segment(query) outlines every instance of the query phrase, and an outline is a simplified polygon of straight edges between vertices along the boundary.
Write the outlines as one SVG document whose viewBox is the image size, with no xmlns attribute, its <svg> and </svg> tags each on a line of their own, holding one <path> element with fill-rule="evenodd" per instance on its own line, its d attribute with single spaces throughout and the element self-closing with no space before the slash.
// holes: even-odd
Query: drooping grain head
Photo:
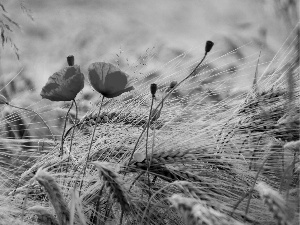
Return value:
<svg viewBox="0 0 300 225">
<path fill-rule="evenodd" d="M 67 205 L 64 199 L 60 188 L 51 175 L 43 169 L 41 167 L 37 172 L 35 176 L 35 178 L 45 189 L 53 206 L 58 219 L 58 223 L 61 225 L 69 225 L 70 219 L 70 213 Z"/>
<path fill-rule="evenodd" d="M 191 225 L 197 224 L 197 219 L 193 213 L 192 214 L 192 209 L 195 204 L 197 204 L 198 203 L 194 199 L 181 197 L 180 195 L 174 194 L 173 196 L 169 198 L 170 203 L 171 201 L 172 206 L 176 208 L 180 213 L 182 217 L 184 224 Z"/>
<path fill-rule="evenodd" d="M 49 212 L 49 208 L 48 208 L 41 206 L 38 205 L 31 207 L 26 210 L 31 211 L 37 216 L 38 220 L 36 221 L 41 224 L 54 225 L 59 225 L 59 224 L 56 218 Z"/>
<path fill-rule="evenodd" d="M 197 200 L 192 198 L 186 198 L 181 196 L 177 194 L 174 194 L 169 200 L 172 204 L 181 214 L 185 223 L 189 225 L 200 224 L 224 225 L 243 225 L 240 222 L 218 211 L 211 208 Z"/>
<path fill-rule="evenodd" d="M 264 202 L 268 207 L 269 211 L 273 214 L 273 218 L 276 220 L 277 224 L 283 225 L 287 225 L 291 224 L 289 221 L 290 218 L 288 217 L 287 210 L 286 202 L 285 201 L 279 193 L 271 188 L 270 186 L 263 182 L 258 182 L 260 183 L 256 184 L 255 189 L 259 192 L 261 197 Z"/>
<path fill-rule="evenodd" d="M 285 144 L 284 147 L 285 150 L 288 149 L 292 150 L 296 152 L 299 152 L 300 150 L 300 140 L 296 141 L 292 141 Z"/>
<path fill-rule="evenodd" d="M 93 164 L 98 170 L 100 178 L 103 179 L 104 183 L 105 186 L 114 199 L 120 204 L 123 211 L 128 211 L 129 209 L 130 204 L 129 203 L 127 194 L 120 181 L 119 180 L 118 175 L 110 169 L 110 167 L 109 163 L 105 162 L 94 162 L 90 163 Z"/>
</svg>

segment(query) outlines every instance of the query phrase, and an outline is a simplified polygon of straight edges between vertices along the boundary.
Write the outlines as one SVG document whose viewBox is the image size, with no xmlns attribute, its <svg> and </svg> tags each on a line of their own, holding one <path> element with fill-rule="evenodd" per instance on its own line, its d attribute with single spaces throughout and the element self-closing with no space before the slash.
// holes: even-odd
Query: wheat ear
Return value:
<svg viewBox="0 0 300 225">
<path fill-rule="evenodd" d="M 109 168 L 110 167 L 108 163 L 106 162 L 94 162 L 90 163 L 93 164 L 98 170 L 100 178 L 102 178 L 104 182 L 105 187 L 107 188 L 111 196 L 120 204 L 123 211 L 123 212 L 129 210 L 129 204 L 127 195 L 120 182 L 119 183 L 118 175 Z"/>
<path fill-rule="evenodd" d="M 261 197 L 266 205 L 267 205 L 269 210 L 273 215 L 273 217 L 279 225 L 289 225 L 291 224 L 288 220 L 287 210 L 285 201 L 279 193 L 263 182 L 258 182 L 260 183 L 256 184 L 255 189 L 259 192 Z"/>
<path fill-rule="evenodd" d="M 55 181 L 53 177 L 47 172 L 43 169 L 41 167 L 37 172 L 35 176 L 35 178 L 45 189 L 54 208 L 55 212 L 57 216 L 59 225 L 69 225 L 70 223 L 70 213 L 67 205 L 64 199 L 61 191 L 58 185 Z"/>
<path fill-rule="evenodd" d="M 151 155 L 149 153 L 148 158 L 151 157 L 151 164 L 158 164 L 162 165 L 165 164 L 169 164 L 181 162 L 188 162 L 196 160 L 195 156 L 191 152 L 190 150 L 184 150 L 186 151 L 178 150 L 168 150 L 170 151 L 166 151 L 156 152 Z M 142 157 L 145 159 L 137 163 L 141 163 L 146 164 L 146 157 Z M 132 161 L 130 164 L 130 165 L 135 164 L 138 162 L 136 161 Z"/>
<path fill-rule="evenodd" d="M 186 198 L 181 196 L 177 194 L 174 194 L 173 196 L 169 198 L 169 200 L 172 204 L 181 214 L 185 223 L 185 224 L 190 225 L 204 224 L 221 225 L 241 225 L 243 224 L 234 219 L 210 207 L 195 199 L 191 198 Z"/>
<path fill-rule="evenodd" d="M 203 200 L 209 202 L 211 201 L 208 195 L 199 188 L 195 187 L 192 183 L 185 181 L 181 181 L 178 185 L 183 192 L 188 193 L 194 198 L 196 199 Z"/>
<path fill-rule="evenodd" d="M 300 150 L 300 140 L 296 140 L 298 141 L 293 141 L 289 142 L 284 145 L 284 149 L 287 150 L 285 149 L 290 149 L 296 152 L 299 152 Z"/>
<path fill-rule="evenodd" d="M 49 212 L 49 208 L 48 208 L 41 206 L 38 205 L 31 207 L 27 209 L 27 210 L 34 212 L 36 216 L 37 215 L 38 220 L 37 222 L 41 224 L 54 225 L 59 225 L 59 224 L 56 218 L 50 213 Z"/>
</svg>

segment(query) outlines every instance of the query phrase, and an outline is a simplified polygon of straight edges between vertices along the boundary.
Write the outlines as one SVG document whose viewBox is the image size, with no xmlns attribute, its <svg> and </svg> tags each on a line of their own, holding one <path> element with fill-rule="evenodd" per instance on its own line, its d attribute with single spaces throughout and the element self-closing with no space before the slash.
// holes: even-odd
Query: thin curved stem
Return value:
<svg viewBox="0 0 300 225">
<path fill-rule="evenodd" d="M 152 195 L 148 201 L 147 205 L 142 216 L 141 223 L 139 224 L 143 224 L 143 222 L 149 207 L 151 202 L 157 194 L 158 194 L 165 189 L 173 185 L 175 185 L 179 182 L 177 181 L 170 183 L 164 186 L 158 190 Z"/>
<path fill-rule="evenodd" d="M 71 137 L 70 146 L 69 153 L 68 162 L 68 164 L 70 160 L 70 156 L 71 154 L 73 141 L 75 129 L 73 129 Z M 74 103 L 76 111 L 75 118 L 75 124 L 77 123 L 78 115 L 78 109 L 77 104 L 75 100 L 72 100 Z M 62 140 L 64 139 L 62 136 Z"/>
<path fill-rule="evenodd" d="M 134 180 L 130 186 L 128 190 L 129 193 L 131 190 L 131 189 L 135 183 L 145 172 L 143 170 Z"/>
<path fill-rule="evenodd" d="M 76 129 L 74 128 L 76 127 L 83 124 L 84 123 L 80 122 L 70 127 L 65 133 L 63 138 L 65 139 L 72 129 Z"/>
<path fill-rule="evenodd" d="M 265 159 L 263 160 L 262 164 L 259 169 L 254 179 L 253 185 L 252 186 L 249 192 L 249 197 L 247 203 L 245 213 L 245 215 L 246 217 L 249 209 L 250 202 L 252 197 L 252 193 L 256 184 L 256 182 L 260 173 L 262 170 L 264 166 L 264 165 L 269 158 L 272 154 L 272 153 L 268 155 L 267 155 Z"/>
<path fill-rule="evenodd" d="M 264 165 L 270 156 L 272 154 L 268 154 L 270 155 L 267 155 L 265 159 L 263 160 L 262 164 L 259 169 L 255 176 L 253 184 L 250 190 L 241 197 L 237 203 L 233 206 L 233 210 L 231 211 L 230 216 L 232 216 L 234 212 L 242 201 L 248 196 L 249 196 L 247 203 L 247 204 L 245 212 L 245 216 L 247 216 L 248 211 L 250 202 L 252 195 L 252 193 L 254 189 L 256 182 L 260 173 L 263 168 Z"/>
<path fill-rule="evenodd" d="M 149 200 L 151 196 L 150 189 L 150 177 L 149 172 L 150 164 L 150 160 L 148 158 L 148 143 L 149 129 L 151 118 L 152 111 L 154 99 L 153 95 L 152 98 L 150 109 L 147 125 L 146 138 L 146 154 L 145 152 L 146 156 L 147 168 L 146 174 L 147 173 L 148 180 L 149 194 Z"/>
<path fill-rule="evenodd" d="M 88 152 L 85 165 L 83 171 L 84 169 L 83 174 L 81 182 L 79 192 L 79 196 L 80 194 L 83 183 L 83 180 L 85 176 L 86 172 L 87 164 L 89 159 L 90 153 L 92 146 L 95 133 L 97 125 L 97 122 L 96 122 L 94 126 L 93 132 L 92 134 L 90 143 Z M 96 121 L 97 121 L 97 120 L 100 115 L 101 110 L 104 98 L 106 97 L 102 96 L 102 99 L 100 105 L 99 110 L 97 114 Z"/>
<path fill-rule="evenodd" d="M 8 105 L 14 108 L 15 108 L 31 112 L 35 113 L 36 115 L 40 117 L 40 118 L 44 124 L 48 129 L 49 130 L 52 137 L 55 143 L 56 140 L 50 128 L 44 120 L 40 114 L 33 110 L 24 108 L 23 107 L 19 107 L 14 105 L 9 104 L 11 103 L 5 103 Z"/>
<path fill-rule="evenodd" d="M 60 156 L 62 157 L 63 155 L 63 151 L 64 137 L 63 139 L 66 127 L 67 119 L 70 111 L 73 106 L 73 103 L 75 102 L 72 101 L 71 105 L 68 110 L 65 117 L 64 129 L 63 129 L 61 141 L 61 152 Z"/>
<path fill-rule="evenodd" d="M 156 116 L 157 112 L 158 114 L 158 109 L 163 103 L 166 98 L 169 97 L 172 92 L 181 84 L 191 76 L 194 74 L 194 73 L 202 63 L 205 59 L 207 55 L 207 53 L 206 51 L 202 59 L 197 65 L 191 73 L 181 81 L 174 86 L 163 98 L 157 106 L 154 111 L 155 113 L 152 117 Z M 134 148 L 133 152 L 131 154 L 128 163 L 128 167 L 130 163 L 136 150 L 136 149 L 141 137 L 143 134 L 146 128 L 145 126 L 137 141 Z"/>
</svg>

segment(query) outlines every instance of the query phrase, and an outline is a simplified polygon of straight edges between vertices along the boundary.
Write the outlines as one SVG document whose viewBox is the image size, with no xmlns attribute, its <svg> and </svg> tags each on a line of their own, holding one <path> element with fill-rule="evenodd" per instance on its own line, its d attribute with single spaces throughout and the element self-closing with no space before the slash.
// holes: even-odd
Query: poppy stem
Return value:
<svg viewBox="0 0 300 225">
<path fill-rule="evenodd" d="M 73 102 L 74 104 L 73 100 L 66 114 L 65 119 L 64 128 L 62 133 L 61 144 L 61 151 L 60 156 L 63 157 L 63 149 L 64 139 L 64 135 L 66 128 L 67 119 L 70 111 L 73 106 Z"/>
<path fill-rule="evenodd" d="M 150 174 L 149 176 L 150 163 L 151 157 L 149 161 L 148 156 L 148 142 L 149 130 L 150 122 L 152 118 L 151 117 L 154 99 L 154 96 L 152 96 L 152 98 L 150 110 L 147 124 L 146 139 L 146 151 L 145 155 L 146 154 L 147 170 L 148 183 L 149 189 L 149 200 L 151 196 L 150 189 Z"/>
<path fill-rule="evenodd" d="M 156 113 L 152 116 L 154 117 L 158 113 L 158 109 L 163 103 L 166 98 L 169 97 L 172 92 L 181 84 L 191 76 L 194 74 L 194 73 L 202 63 L 205 59 L 207 55 L 208 52 L 206 50 L 205 53 L 202 59 L 197 65 L 191 73 L 181 81 L 174 86 L 163 98 L 157 106 L 154 111 Z M 138 144 L 140 140 L 140 139 L 145 131 L 146 127 L 145 127 L 139 137 L 131 154 L 127 165 L 129 166 L 130 163 L 136 150 Z"/>
<path fill-rule="evenodd" d="M 12 105 L 8 103 L 5 103 L 8 105 L 14 108 L 20 109 L 22 110 L 29 111 L 34 113 L 38 116 L 39 116 L 42 121 L 49 131 L 52 137 L 52 138 L 54 141 L 55 142 L 56 140 L 50 128 L 44 120 L 40 114 L 33 110 L 21 107 L 20 107 L 13 105 Z"/>
<path fill-rule="evenodd" d="M 79 196 L 80 194 L 83 183 L 83 180 L 85 176 L 86 172 L 87 164 L 89 159 L 90 153 L 92 147 L 93 141 L 94 138 L 97 125 L 97 123 L 94 126 L 93 132 L 92 134 L 90 143 L 88 152 L 85 165 L 83 170 L 83 174 L 81 182 L 79 192 Z M 96 121 L 98 121 L 97 120 L 100 115 L 101 110 L 104 98 L 106 97 L 102 96 L 102 99 L 100 105 L 99 110 L 97 114 Z"/>
<path fill-rule="evenodd" d="M 70 147 L 69 151 L 68 164 L 70 160 L 70 158 L 72 147 L 73 141 L 75 129 L 73 129 L 71 137 Z M 74 99 L 72 100 L 74 103 L 76 111 L 75 118 L 75 122 L 74 126 L 75 125 L 77 124 L 78 114 L 78 109 L 76 101 Z"/>
</svg>

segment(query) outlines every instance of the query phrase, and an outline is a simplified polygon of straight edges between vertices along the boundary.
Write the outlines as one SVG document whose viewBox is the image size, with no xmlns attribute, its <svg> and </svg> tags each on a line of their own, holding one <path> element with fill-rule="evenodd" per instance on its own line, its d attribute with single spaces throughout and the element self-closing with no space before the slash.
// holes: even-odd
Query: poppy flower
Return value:
<svg viewBox="0 0 300 225">
<path fill-rule="evenodd" d="M 77 94 L 83 89 L 84 85 L 84 75 L 80 72 L 80 68 L 77 64 L 73 66 L 69 66 L 55 73 L 51 76 L 49 77 L 48 81 L 44 87 L 43 87 L 41 92 L 40 95 L 44 98 L 48 99 L 52 101 L 69 101 L 74 100 Z"/>
<path fill-rule="evenodd" d="M 150 85 L 150 89 L 153 99 L 155 96 L 155 94 L 157 90 L 157 84 L 154 83 Z"/>
<path fill-rule="evenodd" d="M 88 69 L 89 72 L 88 75 L 89 80 L 92 86 L 97 92 L 101 93 L 104 97 L 109 98 L 113 98 L 118 96 L 126 92 L 133 90 L 135 88 L 132 86 L 128 86 L 128 75 L 120 70 L 120 69 L 112 64 L 103 62 L 95 62 L 90 65 Z"/>
</svg>

